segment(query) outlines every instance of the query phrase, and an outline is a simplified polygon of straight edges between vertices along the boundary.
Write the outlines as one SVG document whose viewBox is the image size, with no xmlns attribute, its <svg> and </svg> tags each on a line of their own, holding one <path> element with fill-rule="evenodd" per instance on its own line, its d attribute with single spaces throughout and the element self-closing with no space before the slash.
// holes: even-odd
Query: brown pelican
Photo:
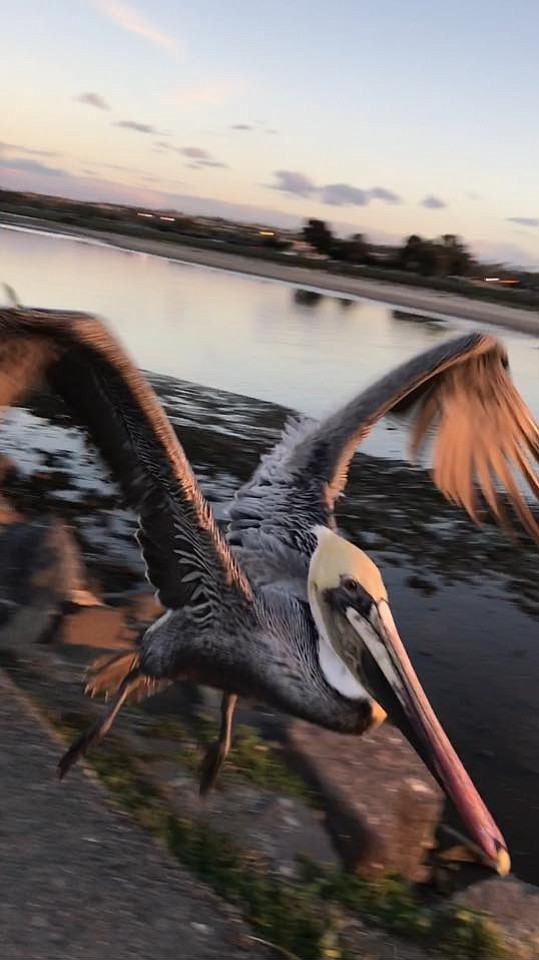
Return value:
<svg viewBox="0 0 539 960">
<path fill-rule="evenodd" d="M 127 698 L 146 695 L 162 685 L 187 679 L 223 690 L 221 735 L 202 765 L 202 790 L 209 788 L 229 748 L 232 720 L 237 695 L 258 699 L 333 731 L 360 735 L 388 717 L 402 730 L 453 803 L 484 861 L 505 874 L 510 863 L 504 839 L 447 739 L 418 681 L 394 623 L 381 573 L 369 556 L 337 534 L 333 507 L 346 484 L 351 457 L 377 420 L 389 412 L 418 410 L 412 430 L 412 449 L 418 451 L 430 427 L 438 426 L 432 479 L 445 496 L 479 519 L 474 479 L 498 520 L 509 522 L 499 494 L 504 489 L 521 523 L 538 540 L 539 528 L 514 476 L 520 472 L 537 497 L 539 485 L 535 471 L 539 457 L 539 430 L 510 378 L 504 348 L 494 337 L 474 332 L 436 346 L 388 374 L 322 423 L 304 419 L 288 423 L 281 439 L 233 501 L 227 537 L 221 534 L 194 478 L 182 448 L 153 391 L 105 326 L 91 315 L 16 308 L 0 309 L 0 405 L 13 404 L 44 378 L 61 395 L 87 429 L 139 517 L 138 538 L 150 579 L 166 611 L 143 635 L 136 650 L 97 661 L 88 690 L 114 694 L 103 718 L 73 744 L 59 763 L 60 776 L 107 732 Z"/>
</svg>

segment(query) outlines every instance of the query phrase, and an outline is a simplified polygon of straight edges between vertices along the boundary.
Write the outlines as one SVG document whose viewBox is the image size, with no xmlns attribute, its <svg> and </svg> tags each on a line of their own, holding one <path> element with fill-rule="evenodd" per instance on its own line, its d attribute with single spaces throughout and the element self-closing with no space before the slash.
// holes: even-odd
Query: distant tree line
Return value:
<svg viewBox="0 0 539 960">
<path fill-rule="evenodd" d="M 468 249 L 458 236 L 450 234 L 445 234 L 437 240 L 426 240 L 417 235 L 413 234 L 405 242 L 398 252 L 398 264 L 402 269 L 411 270 L 424 276 L 468 276 L 477 265 Z"/>
<path fill-rule="evenodd" d="M 312 263 L 311 254 L 294 249 L 294 237 L 287 231 L 269 229 L 219 218 L 198 217 L 174 211 L 173 216 L 163 216 L 163 211 L 138 208 L 121 204 L 93 203 L 0 188 L 0 210 L 58 222 L 69 226 L 124 233 L 130 236 L 165 239 L 210 249 L 218 243 L 223 250 L 229 249 L 264 259 L 281 259 L 292 253 L 307 266 Z M 427 285 L 449 285 L 452 289 L 459 278 L 495 276 L 524 289 L 518 291 L 512 287 L 496 293 L 496 299 L 519 295 L 519 302 L 526 302 L 521 295 L 530 290 L 536 299 L 539 288 L 539 272 L 526 271 L 497 264 L 478 263 L 462 239 L 451 233 L 432 240 L 412 233 L 400 246 L 374 245 L 361 233 L 354 233 L 347 238 L 337 238 L 324 220 L 310 219 L 303 226 L 302 235 L 312 248 L 327 259 L 325 267 L 354 273 L 356 268 L 364 267 L 366 275 L 412 284 Z M 465 284 L 465 293 L 479 297 L 483 294 Z M 528 297 L 526 304 L 535 306 L 535 300 Z"/>
<path fill-rule="evenodd" d="M 471 254 L 461 239 L 455 235 L 447 234 L 435 240 L 427 240 L 415 234 L 408 237 L 400 247 L 396 247 L 381 258 L 377 248 L 368 242 L 362 233 L 354 233 L 347 239 L 336 238 L 324 220 L 309 219 L 303 229 L 303 237 L 317 252 L 333 259 L 347 263 L 362 265 L 377 265 L 417 273 L 426 277 L 469 276 L 476 264 Z"/>
</svg>

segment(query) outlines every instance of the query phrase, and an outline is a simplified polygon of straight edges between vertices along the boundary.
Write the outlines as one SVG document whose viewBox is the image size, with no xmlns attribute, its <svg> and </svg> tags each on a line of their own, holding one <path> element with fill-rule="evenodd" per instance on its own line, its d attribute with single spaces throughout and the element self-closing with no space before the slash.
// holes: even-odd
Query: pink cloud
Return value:
<svg viewBox="0 0 539 960">
<path fill-rule="evenodd" d="M 144 15 L 131 4 L 122 0 L 94 0 L 94 7 L 124 30 L 142 37 L 152 44 L 171 51 L 176 49 L 177 45 L 176 39 L 161 30 Z"/>
</svg>

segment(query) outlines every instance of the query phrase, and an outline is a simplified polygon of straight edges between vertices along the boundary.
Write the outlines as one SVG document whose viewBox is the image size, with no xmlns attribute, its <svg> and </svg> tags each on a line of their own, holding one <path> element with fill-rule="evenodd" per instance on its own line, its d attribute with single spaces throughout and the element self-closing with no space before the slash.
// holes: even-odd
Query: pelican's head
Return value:
<svg viewBox="0 0 539 960">
<path fill-rule="evenodd" d="M 481 858 L 501 874 L 509 873 L 510 860 L 503 837 L 475 788 L 436 717 L 420 684 L 399 635 L 389 607 L 387 591 L 378 568 L 363 551 L 324 527 L 317 527 L 318 544 L 310 563 L 308 586 L 310 606 L 319 634 L 320 664 L 328 683 L 349 699 L 370 700 L 373 725 L 388 717 L 402 731 L 454 804 Z"/>
</svg>

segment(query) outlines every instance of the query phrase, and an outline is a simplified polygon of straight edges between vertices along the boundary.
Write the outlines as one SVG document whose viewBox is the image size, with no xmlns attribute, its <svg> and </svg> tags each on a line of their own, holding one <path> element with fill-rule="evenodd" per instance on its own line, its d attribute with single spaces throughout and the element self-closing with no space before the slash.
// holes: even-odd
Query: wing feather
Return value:
<svg viewBox="0 0 539 960">
<path fill-rule="evenodd" d="M 507 528 L 510 522 L 500 496 L 504 493 L 517 517 L 530 535 L 539 541 L 539 524 L 516 479 L 519 475 L 527 484 L 533 496 L 538 498 L 539 429 L 509 375 L 507 356 L 503 345 L 491 335 L 476 333 L 458 337 L 433 348 L 401 365 L 320 424 L 307 421 L 287 434 L 239 494 L 232 510 L 231 539 L 240 550 L 256 551 L 258 526 L 256 519 L 241 527 L 255 498 L 258 511 L 272 518 L 274 539 L 283 542 L 308 556 L 317 543 L 309 528 L 321 522 L 332 526 L 335 501 L 346 485 L 351 459 L 359 444 L 380 418 L 389 413 L 411 417 L 410 450 L 415 457 L 435 432 L 433 480 L 446 498 L 462 506 L 475 521 L 479 520 L 476 486 L 498 521 Z"/>
<path fill-rule="evenodd" d="M 183 450 L 152 388 L 100 320 L 81 313 L 5 308 L 0 310 L 0 405 L 14 404 L 44 380 L 60 394 L 84 425 L 122 489 L 130 506 L 138 513 L 140 521 L 139 539 L 147 567 L 148 576 L 165 607 L 175 608 L 190 604 L 200 617 L 206 616 L 222 590 L 231 589 L 250 601 L 251 587 L 217 528 L 211 510 L 202 495 Z"/>
</svg>

